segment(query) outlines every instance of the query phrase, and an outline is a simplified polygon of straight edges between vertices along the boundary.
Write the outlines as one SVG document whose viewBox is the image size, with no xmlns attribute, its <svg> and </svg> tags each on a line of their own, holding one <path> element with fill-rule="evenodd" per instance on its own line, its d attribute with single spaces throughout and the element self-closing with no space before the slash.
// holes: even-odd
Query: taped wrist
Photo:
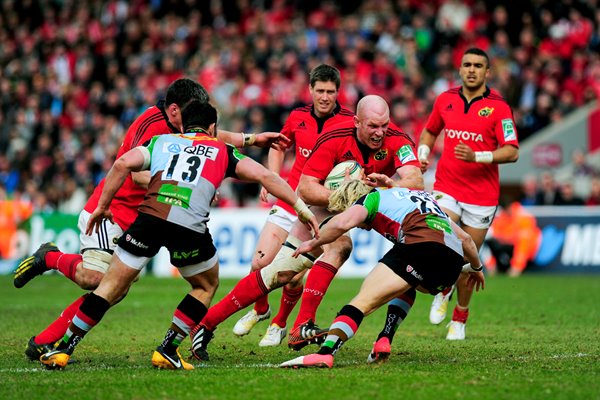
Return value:
<svg viewBox="0 0 600 400">
<path fill-rule="evenodd" d="M 462 268 L 462 272 L 479 272 L 483 270 L 483 264 L 480 264 L 479 267 L 475 268 L 472 267 L 470 263 L 465 263 Z"/>
<path fill-rule="evenodd" d="M 425 144 L 422 144 L 418 146 L 418 159 L 421 160 L 427 160 L 431 150 L 429 146 Z"/>
<path fill-rule="evenodd" d="M 480 151 L 474 153 L 475 155 L 475 161 L 479 163 L 485 163 L 489 164 L 493 162 L 493 153 L 490 151 Z"/>
<path fill-rule="evenodd" d="M 312 219 L 313 214 L 308 207 L 303 201 L 302 199 L 298 198 L 297 202 L 293 205 L 293 207 L 299 218 L 302 222 L 310 220 L 311 217 Z"/>
<path fill-rule="evenodd" d="M 255 134 L 251 134 L 245 133 L 242 132 L 243 141 L 243 145 L 241 146 L 245 147 L 250 146 L 254 144 L 256 140 L 256 136 Z"/>
</svg>

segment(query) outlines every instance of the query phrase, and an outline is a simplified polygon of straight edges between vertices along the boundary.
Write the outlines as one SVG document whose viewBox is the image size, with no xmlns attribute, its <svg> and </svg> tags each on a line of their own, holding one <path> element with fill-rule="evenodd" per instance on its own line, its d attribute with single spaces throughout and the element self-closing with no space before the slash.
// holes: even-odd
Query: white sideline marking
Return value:
<svg viewBox="0 0 600 400">
<path fill-rule="evenodd" d="M 196 369 L 231 369 L 254 368 L 278 368 L 280 363 L 262 363 L 244 364 L 218 365 L 202 363 L 200 364 L 193 364 Z M 76 364 L 68 367 L 68 369 L 75 369 L 79 371 L 92 371 L 119 370 L 130 370 L 151 369 L 149 362 L 148 365 L 114 366 L 108 366 L 100 364 L 96 366 L 80 366 Z M 536 357 L 528 356 L 518 357 L 516 358 L 522 360 L 537 359 L 545 359 L 543 358 L 553 359 L 583 358 L 597 356 L 592 354 L 582 353 L 575 353 L 571 354 L 557 354 L 544 357 Z M 40 367 L 24 368 L 10 368 L 0 369 L 0 373 L 27 373 L 40 372 L 45 373 L 51 371 L 41 366 Z M 335 363 L 336 366 L 343 366 L 363 364 L 366 365 L 368 364 L 357 361 L 345 361 Z"/>
</svg>

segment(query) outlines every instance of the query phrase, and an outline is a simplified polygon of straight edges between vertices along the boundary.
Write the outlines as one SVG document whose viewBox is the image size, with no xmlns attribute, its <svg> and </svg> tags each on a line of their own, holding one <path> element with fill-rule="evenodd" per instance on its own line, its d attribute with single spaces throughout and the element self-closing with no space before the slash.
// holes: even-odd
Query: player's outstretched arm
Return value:
<svg viewBox="0 0 600 400">
<path fill-rule="evenodd" d="M 267 165 L 268 163 L 268 169 L 273 172 L 279 175 L 285 158 L 285 151 L 276 149 L 272 147 L 269 151 Z M 264 202 L 268 202 L 268 191 L 262 186 L 260 193 L 260 199 Z"/>
<path fill-rule="evenodd" d="M 260 183 L 272 194 L 276 197 L 282 200 L 293 207 L 297 214 L 300 221 L 313 231 L 315 236 L 319 236 L 319 231 L 318 224 L 314 215 L 303 202 L 283 179 L 260 164 L 248 157 L 245 157 L 237 163 L 235 172 L 238 177 L 243 180 Z"/>
<path fill-rule="evenodd" d="M 356 205 L 349 208 L 343 212 L 335 216 L 325 223 L 321 230 L 319 237 L 304 242 L 299 245 L 292 257 L 297 257 L 301 254 L 309 252 L 320 246 L 333 242 L 349 230 L 359 225 L 366 220 L 368 213 L 367 208 Z"/>
<path fill-rule="evenodd" d="M 221 140 L 234 146 L 240 148 L 245 146 L 270 147 L 279 150 L 285 150 L 290 143 L 290 139 L 278 132 L 264 132 L 256 134 L 248 133 L 238 133 L 222 130 L 218 130 L 218 134 L 217 137 Z"/>
</svg>

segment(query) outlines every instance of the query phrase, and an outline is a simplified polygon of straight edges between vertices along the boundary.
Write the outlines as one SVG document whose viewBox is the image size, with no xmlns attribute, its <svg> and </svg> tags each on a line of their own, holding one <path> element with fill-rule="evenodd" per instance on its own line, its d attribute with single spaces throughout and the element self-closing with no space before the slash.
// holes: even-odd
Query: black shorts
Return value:
<svg viewBox="0 0 600 400">
<path fill-rule="evenodd" d="M 465 262 L 463 257 L 448 247 L 440 243 L 434 242 L 421 242 L 423 243 L 405 244 L 395 244 L 383 257 L 380 261 L 391 269 L 398 275 L 414 287 L 421 286 L 426 289 L 432 294 L 437 294 L 445 288 L 455 283 L 460 273 Z"/>
<path fill-rule="evenodd" d="M 144 213 L 139 213 L 135 221 L 123 234 L 118 241 L 118 246 L 137 257 L 154 257 L 162 246 L 166 247 L 169 251 L 171 264 L 176 267 L 183 267 L 199 263 L 208 260 L 214 256 L 216 252 L 211 236 L 208 230 L 203 234 L 184 227 Z"/>
</svg>

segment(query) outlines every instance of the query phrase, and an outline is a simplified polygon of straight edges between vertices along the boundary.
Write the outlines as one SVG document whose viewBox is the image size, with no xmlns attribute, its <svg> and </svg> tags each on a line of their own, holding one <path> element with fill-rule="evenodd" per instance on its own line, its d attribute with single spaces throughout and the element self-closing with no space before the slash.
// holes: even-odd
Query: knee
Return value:
<svg viewBox="0 0 600 400">
<path fill-rule="evenodd" d="M 290 289 L 294 289 L 300 287 L 301 285 L 302 287 L 304 274 L 295 274 L 292 279 L 289 280 L 289 282 L 287 282 L 288 286 Z"/>
<path fill-rule="evenodd" d="M 267 255 L 266 254 L 259 251 L 254 256 L 251 263 L 251 270 L 254 271 L 259 270 L 265 267 L 271 263 L 272 261 L 272 257 L 267 257 Z"/>
<path fill-rule="evenodd" d="M 350 256 L 353 247 L 352 242 L 350 238 L 346 236 L 342 236 L 342 237 L 335 241 L 333 245 L 329 245 L 324 251 L 329 254 L 333 257 L 339 260 L 339 265 L 343 264 Z"/>
<path fill-rule="evenodd" d="M 193 285 L 193 288 L 198 289 L 200 289 L 205 292 L 212 296 L 215 294 L 219 286 L 219 281 L 218 276 L 214 276 L 216 277 L 211 277 L 202 281 L 201 284 L 197 285 Z"/>
<path fill-rule="evenodd" d="M 281 271 L 277 273 L 277 281 L 278 287 L 284 286 L 288 283 L 290 283 L 297 274 L 293 271 Z"/>
<path fill-rule="evenodd" d="M 99 285 L 101 281 L 104 276 L 104 274 L 98 271 L 91 270 L 84 268 L 80 268 L 80 273 L 77 280 L 80 287 L 85 290 L 92 290 L 96 289 Z"/>
</svg>

